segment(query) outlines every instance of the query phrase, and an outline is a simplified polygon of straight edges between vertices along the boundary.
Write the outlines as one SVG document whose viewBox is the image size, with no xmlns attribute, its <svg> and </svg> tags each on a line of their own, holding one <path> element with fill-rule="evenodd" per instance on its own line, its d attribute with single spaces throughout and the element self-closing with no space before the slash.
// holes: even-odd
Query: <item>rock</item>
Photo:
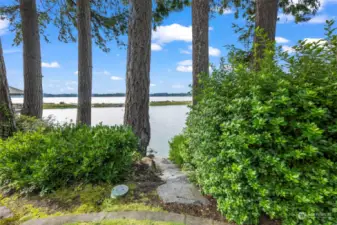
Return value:
<svg viewBox="0 0 337 225">
<path fill-rule="evenodd" d="M 209 201 L 203 196 L 202 196 L 200 192 L 195 185 L 191 184 L 188 179 L 186 174 L 182 172 L 179 168 L 170 161 L 164 158 L 155 158 L 156 163 L 161 170 L 162 174 L 160 176 L 161 179 L 167 183 L 162 185 L 157 188 L 157 192 L 159 196 L 164 203 L 177 203 L 182 204 L 203 205 L 208 205 Z"/>
<path fill-rule="evenodd" d="M 140 162 L 141 162 L 142 165 L 144 165 L 148 166 L 149 169 L 153 171 L 156 171 L 156 164 L 153 159 L 152 159 L 149 157 L 143 157 Z"/>
<path fill-rule="evenodd" d="M 13 217 L 14 216 L 11 210 L 4 206 L 0 206 L 0 219 L 4 219 Z"/>
<path fill-rule="evenodd" d="M 182 204 L 203 205 L 207 205 L 210 203 L 209 202 L 206 198 L 202 196 L 200 192 L 193 184 L 182 182 L 169 182 L 167 183 L 162 185 L 157 188 L 157 192 L 159 196 L 164 203 L 175 203 Z"/>
</svg>

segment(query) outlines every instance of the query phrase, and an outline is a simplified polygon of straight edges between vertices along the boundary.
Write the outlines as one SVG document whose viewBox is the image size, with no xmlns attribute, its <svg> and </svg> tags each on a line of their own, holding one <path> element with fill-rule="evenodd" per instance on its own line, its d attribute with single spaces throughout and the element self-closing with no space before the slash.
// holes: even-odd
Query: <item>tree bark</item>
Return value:
<svg viewBox="0 0 337 225">
<path fill-rule="evenodd" d="M 43 106 L 43 92 L 42 83 L 41 60 L 41 53 L 40 40 L 38 20 L 38 16 L 36 8 L 36 0 L 20 0 L 20 11 L 22 22 L 23 47 L 24 69 L 24 102 L 22 112 L 23 115 L 32 116 L 38 118 L 42 118 Z"/>
<path fill-rule="evenodd" d="M 126 83 L 126 98 L 125 107 L 124 124 L 130 126 L 139 138 L 140 142 L 140 150 L 143 155 L 146 155 L 146 151 L 150 140 L 149 103 L 150 73 L 151 49 L 152 14 L 152 0 L 129 0 L 130 9 L 129 9 L 128 40 L 127 66 Z"/>
<path fill-rule="evenodd" d="M 5 63 L 3 53 L 1 39 L 0 40 L 0 138 L 6 138 L 12 134 L 15 130 L 16 128 L 14 116 L 14 111 L 13 111 L 11 99 L 9 93 L 9 89 L 7 80 Z"/>
<path fill-rule="evenodd" d="M 77 0 L 78 28 L 78 98 L 77 119 L 77 123 L 81 123 L 90 126 L 91 124 L 91 109 L 92 87 L 92 51 L 91 18 L 91 14 L 90 1 L 86 0 Z"/>
<path fill-rule="evenodd" d="M 198 76 L 202 73 L 209 74 L 209 15 L 210 7 L 209 0 L 192 0 L 192 29 L 193 39 L 192 43 L 193 49 L 193 86 L 193 104 L 194 106 L 197 102 L 200 87 L 199 84 L 199 80 Z"/>
<path fill-rule="evenodd" d="M 278 0 L 256 0 L 256 4 L 255 27 L 257 28 L 261 28 L 263 32 L 265 32 L 266 35 L 269 41 L 275 41 L 276 29 L 278 9 Z M 254 46 L 256 46 L 255 50 L 256 52 L 255 65 L 257 65 L 259 60 L 263 58 L 263 56 L 265 48 L 265 40 L 262 38 L 256 35 L 256 33 L 255 32 L 254 39 Z"/>
</svg>

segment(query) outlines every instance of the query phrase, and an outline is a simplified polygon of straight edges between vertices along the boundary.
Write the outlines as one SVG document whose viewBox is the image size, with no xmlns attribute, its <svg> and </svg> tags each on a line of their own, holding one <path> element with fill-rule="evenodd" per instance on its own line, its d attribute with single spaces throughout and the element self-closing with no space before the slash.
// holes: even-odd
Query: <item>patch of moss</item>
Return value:
<svg viewBox="0 0 337 225">
<path fill-rule="evenodd" d="M 0 225 L 19 224 L 28 220 L 36 218 L 42 218 L 50 216 L 59 216 L 65 214 L 62 212 L 52 212 L 50 209 L 36 206 L 30 201 L 25 198 L 20 198 L 19 195 L 14 195 L 9 197 L 5 197 L 1 195 L 0 196 L 0 205 L 6 206 L 8 208 L 13 212 L 14 216 L 14 217 L 6 219 L 0 220 Z"/>
<path fill-rule="evenodd" d="M 135 195 L 134 193 L 137 187 L 136 183 L 128 183 L 130 190 L 126 196 L 118 199 L 111 199 L 110 194 L 113 186 L 109 184 L 95 185 L 81 185 L 70 188 L 59 189 L 55 192 L 42 197 L 38 196 L 21 197 L 17 194 L 7 197 L 0 196 L 0 204 L 9 208 L 14 213 L 14 217 L 10 219 L 0 221 L 0 225 L 19 224 L 30 219 L 41 218 L 52 216 L 57 216 L 69 214 L 77 214 L 106 211 L 108 212 L 117 211 L 163 211 L 163 209 L 146 204 L 154 193 L 142 194 L 141 197 Z"/>
<path fill-rule="evenodd" d="M 141 220 L 108 220 L 99 222 L 83 223 L 77 223 L 65 224 L 68 225 L 184 225 L 180 223 L 167 222 L 153 221 L 145 220 L 139 221 Z"/>
</svg>

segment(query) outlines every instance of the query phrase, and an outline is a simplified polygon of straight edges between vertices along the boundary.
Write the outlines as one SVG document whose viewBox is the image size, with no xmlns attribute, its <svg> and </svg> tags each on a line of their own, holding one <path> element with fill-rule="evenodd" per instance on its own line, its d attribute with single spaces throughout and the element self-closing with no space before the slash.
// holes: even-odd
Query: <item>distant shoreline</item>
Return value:
<svg viewBox="0 0 337 225">
<path fill-rule="evenodd" d="M 188 93 L 154 93 L 149 95 L 151 96 L 149 97 L 190 97 L 192 96 Z M 92 97 L 125 97 L 125 93 L 115 93 L 113 94 L 93 94 Z M 78 97 L 77 94 L 44 94 L 44 97 Z"/>
<path fill-rule="evenodd" d="M 43 105 L 43 109 L 72 109 L 77 108 L 77 104 L 71 103 L 44 103 Z M 154 102 L 150 102 L 150 106 L 160 106 L 187 105 L 191 104 L 191 101 L 156 101 Z M 92 108 L 111 108 L 124 107 L 125 104 L 123 103 L 93 103 L 92 106 Z M 22 104 L 13 104 L 14 106 L 14 108 L 18 109 L 22 108 Z"/>
<path fill-rule="evenodd" d="M 150 97 L 193 97 L 189 94 L 178 94 L 180 93 L 174 94 L 162 94 L 158 93 L 156 94 L 150 94 Z M 44 94 L 44 96 L 42 97 L 49 98 L 68 98 L 79 97 L 75 94 L 64 94 L 56 95 L 48 94 Z M 93 94 L 92 98 L 93 97 L 125 97 L 125 94 Z M 21 95 L 12 95 L 11 98 L 23 98 L 23 96 Z"/>
</svg>

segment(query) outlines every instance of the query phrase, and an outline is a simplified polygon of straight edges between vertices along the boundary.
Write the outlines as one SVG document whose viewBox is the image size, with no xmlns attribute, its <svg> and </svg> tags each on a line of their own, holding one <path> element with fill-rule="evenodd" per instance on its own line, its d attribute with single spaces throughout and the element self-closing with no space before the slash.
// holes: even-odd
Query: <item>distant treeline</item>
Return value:
<svg viewBox="0 0 337 225">
<path fill-rule="evenodd" d="M 150 96 L 155 97 L 180 97 L 191 96 L 191 94 L 189 93 L 152 93 L 154 94 L 150 94 Z M 113 93 L 111 94 L 94 94 L 91 96 L 96 97 L 124 97 L 125 95 L 125 93 Z M 44 94 L 44 97 L 77 97 L 77 94 Z"/>
</svg>

